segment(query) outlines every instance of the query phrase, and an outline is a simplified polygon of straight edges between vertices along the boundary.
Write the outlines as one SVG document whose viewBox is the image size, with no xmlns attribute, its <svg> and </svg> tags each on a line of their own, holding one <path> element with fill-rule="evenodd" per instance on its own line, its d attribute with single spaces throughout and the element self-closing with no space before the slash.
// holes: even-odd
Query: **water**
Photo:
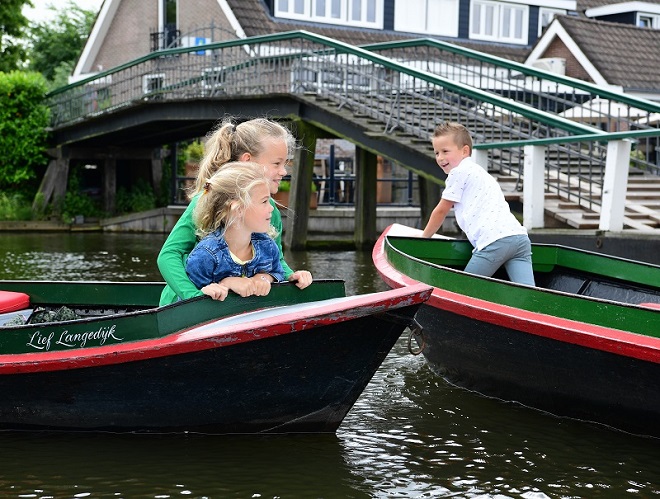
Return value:
<svg viewBox="0 0 660 499">
<path fill-rule="evenodd" d="M 429 370 L 421 356 L 410 356 L 403 336 L 334 435 L 214 436 L 196 434 L 122 435 L 108 433 L 0 432 L 0 498 L 73 498 L 96 497 L 133 498 L 223 497 L 252 498 L 408 498 L 449 497 L 474 498 L 608 498 L 660 496 L 660 440 L 632 436 L 587 423 L 562 419 L 512 404 L 494 400 L 452 386 Z M 155 261 L 164 235 L 79 233 L 27 234 L 0 233 L 0 279 L 105 280 L 160 280 Z M 347 251 L 331 252 L 312 251 L 286 254 L 292 268 L 308 268 L 318 277 L 345 278 L 348 294 L 385 290 L 373 267 L 369 253 Z"/>
</svg>

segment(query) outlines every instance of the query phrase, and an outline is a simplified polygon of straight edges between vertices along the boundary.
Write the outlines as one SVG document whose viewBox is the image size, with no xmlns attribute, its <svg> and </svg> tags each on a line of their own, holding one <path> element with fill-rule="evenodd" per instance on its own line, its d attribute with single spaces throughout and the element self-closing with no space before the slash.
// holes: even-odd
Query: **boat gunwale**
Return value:
<svg viewBox="0 0 660 499">
<path fill-rule="evenodd" d="M 520 331 L 561 341 L 565 341 L 587 347 L 653 362 L 660 363 L 660 338 L 653 336 L 580 321 L 515 307 L 480 298 L 447 290 L 434 286 L 432 295 L 427 304 L 450 312 Z M 403 273 L 391 264 L 387 257 L 388 249 L 420 265 L 428 266 L 443 271 L 461 274 L 465 272 L 422 260 L 402 252 L 388 242 L 389 237 L 408 237 L 396 235 L 388 236 L 390 226 L 380 236 L 374 247 L 372 255 L 374 263 L 381 277 L 392 287 L 407 287 L 421 282 Z M 628 307 L 660 316 L 660 311 L 647 307 L 541 288 L 534 288 L 534 292 L 560 295 L 618 306 Z M 494 281 L 504 286 L 528 288 L 524 285 L 482 276 L 469 276 L 478 279 Z"/>
<path fill-rule="evenodd" d="M 195 335 L 196 330 L 207 329 L 215 323 L 254 313 L 256 309 L 250 310 L 242 314 L 235 314 L 195 325 L 161 337 L 106 345 L 55 351 L 0 354 L 0 374 L 16 374 L 73 369 L 115 364 L 190 353 L 300 332 L 322 325 L 357 319 L 423 303 L 429 299 L 433 288 L 422 283 L 413 286 L 368 294 L 326 299 L 317 302 L 330 302 L 317 307 L 310 307 L 302 313 L 296 310 L 288 311 L 252 322 L 248 331 L 243 322 L 224 326 L 220 323 L 218 331 Z M 295 305 L 274 307 L 284 309 L 295 307 Z M 299 305 L 315 303 L 311 301 Z"/>
</svg>

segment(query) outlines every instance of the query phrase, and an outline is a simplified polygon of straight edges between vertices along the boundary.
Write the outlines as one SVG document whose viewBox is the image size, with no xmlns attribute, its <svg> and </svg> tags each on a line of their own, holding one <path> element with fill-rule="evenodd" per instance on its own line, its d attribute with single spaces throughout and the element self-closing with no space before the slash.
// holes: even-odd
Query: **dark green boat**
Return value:
<svg viewBox="0 0 660 499">
<path fill-rule="evenodd" d="M 274 284 L 268 296 L 243 298 L 231 293 L 223 303 L 204 296 L 158 308 L 162 283 L 0 281 L 0 428 L 126 431 L 196 431 L 210 433 L 334 432 L 406 327 L 411 324 L 419 305 L 430 296 L 430 286 L 345 297 L 343 281 L 319 280 L 302 291 L 290 283 Z M 20 314 L 29 320 L 24 325 L 15 320 Z"/>
<path fill-rule="evenodd" d="M 554 414 L 597 422 L 630 432 L 660 437 L 660 270 L 659 266 L 552 244 L 533 244 L 533 259 L 536 287 L 511 283 L 503 270 L 491 279 L 462 272 L 473 250 L 468 241 L 445 238 L 421 238 L 421 231 L 396 224 L 385 229 L 373 251 L 373 260 L 383 280 L 394 289 L 425 283 L 434 287 L 431 298 L 421 307 L 416 317 L 422 329 L 418 344 L 431 368 L 453 383 L 489 396 L 516 402 Z"/>
</svg>

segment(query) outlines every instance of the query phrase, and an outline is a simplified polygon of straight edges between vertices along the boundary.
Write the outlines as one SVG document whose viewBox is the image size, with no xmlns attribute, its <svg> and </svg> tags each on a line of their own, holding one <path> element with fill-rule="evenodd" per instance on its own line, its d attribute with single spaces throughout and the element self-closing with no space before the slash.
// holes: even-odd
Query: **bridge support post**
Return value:
<svg viewBox="0 0 660 499">
<path fill-rule="evenodd" d="M 626 194 L 627 192 L 628 176 L 630 160 L 631 142 L 628 140 L 617 140 L 608 143 L 605 171 L 603 182 L 601 209 L 599 224 L 599 229 L 605 231 L 623 231 Z"/>
<path fill-rule="evenodd" d="M 420 198 L 420 209 L 421 221 L 420 228 L 423 229 L 426 225 L 430 217 L 431 213 L 440 200 L 442 190 L 440 185 L 420 175 L 418 179 Z"/>
<path fill-rule="evenodd" d="M 289 207 L 285 223 L 286 225 L 283 236 L 284 246 L 294 250 L 305 249 L 307 238 L 311 191 L 317 137 L 319 136 L 319 131 L 316 127 L 297 120 L 296 125 L 297 131 L 296 135 L 302 144 L 296 151 L 293 163 L 293 170 L 291 174 L 291 184 L 289 198 Z"/>
<path fill-rule="evenodd" d="M 104 210 L 109 213 L 113 213 L 116 206 L 116 188 L 117 184 L 116 177 L 116 157 L 113 155 L 107 155 L 104 160 L 103 169 L 103 181 L 104 185 L 103 190 L 103 200 Z"/>
<path fill-rule="evenodd" d="M 367 150 L 360 147 L 356 147 L 356 179 L 355 224 L 354 240 L 357 250 L 367 250 L 372 248 L 377 238 L 377 159 L 377 155 Z"/>
<path fill-rule="evenodd" d="M 526 229 L 543 228 L 544 224 L 545 184 L 545 165 L 546 147 L 542 146 L 524 146 L 523 196 L 523 224 Z"/>
<path fill-rule="evenodd" d="M 68 148 L 58 147 L 54 152 L 55 158 L 50 161 L 43 179 L 42 180 L 32 205 L 32 212 L 42 212 L 52 200 L 55 208 L 60 207 L 59 200 L 63 200 L 66 192 L 70 160 Z"/>
</svg>

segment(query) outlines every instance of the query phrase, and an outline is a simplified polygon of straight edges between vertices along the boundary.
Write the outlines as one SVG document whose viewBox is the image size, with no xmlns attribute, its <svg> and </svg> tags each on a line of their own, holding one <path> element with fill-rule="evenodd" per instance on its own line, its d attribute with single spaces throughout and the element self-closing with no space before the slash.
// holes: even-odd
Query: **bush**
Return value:
<svg viewBox="0 0 660 499">
<path fill-rule="evenodd" d="M 141 179 L 134 184 L 133 189 L 126 189 L 122 187 L 118 189 L 116 201 L 116 210 L 118 214 L 124 214 L 151 210 L 156 207 L 156 198 L 150 185 L 145 180 Z"/>
<path fill-rule="evenodd" d="M 11 194 L 0 192 L 0 220 L 5 221 L 26 220 L 30 220 L 32 215 L 30 204 L 27 203 L 23 195 L 17 193 Z"/>
<path fill-rule="evenodd" d="M 0 136 L 0 191 L 19 192 L 26 196 L 33 195 L 36 190 L 34 183 L 38 169 L 46 164 L 47 134 L 46 129 L 49 123 L 49 111 L 44 102 L 46 83 L 42 74 L 13 71 L 9 73 L 0 73 L 0 122 L 2 129 Z"/>
<path fill-rule="evenodd" d="M 291 184 L 289 180 L 282 180 L 279 185 L 278 191 L 283 192 L 289 192 L 291 187 Z M 317 191 L 317 186 L 315 182 L 311 182 L 311 191 L 312 193 Z"/>
<path fill-rule="evenodd" d="M 79 178 L 77 172 L 73 172 L 70 176 L 65 196 L 60 209 L 62 221 L 66 223 L 71 223 L 76 216 L 81 215 L 87 218 L 94 218 L 103 216 L 103 212 L 95 201 L 87 195 L 79 192 L 80 184 Z"/>
</svg>

